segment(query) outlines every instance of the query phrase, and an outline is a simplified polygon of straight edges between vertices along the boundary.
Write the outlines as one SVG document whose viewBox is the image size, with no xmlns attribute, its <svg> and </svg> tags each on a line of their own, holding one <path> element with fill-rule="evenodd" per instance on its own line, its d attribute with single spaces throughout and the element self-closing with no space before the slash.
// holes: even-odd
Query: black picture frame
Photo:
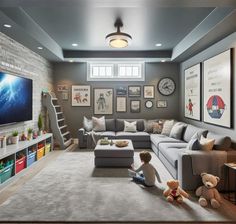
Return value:
<svg viewBox="0 0 236 224">
<path fill-rule="evenodd" d="M 128 96 L 131 97 L 141 97 L 141 86 L 139 85 L 131 85 L 129 86 L 128 87 Z M 134 88 L 136 88 L 137 93 L 136 91 L 136 94 Z"/>
<path fill-rule="evenodd" d="M 143 88 L 143 95 L 144 99 L 154 99 L 155 97 L 155 85 L 144 85 Z M 152 92 L 153 94 L 152 95 L 154 96 L 147 96 L 146 93 L 145 89 L 149 87 L 150 88 L 152 88 Z"/>
<path fill-rule="evenodd" d="M 168 106 L 168 101 L 166 100 L 157 100 L 156 105 L 157 108 L 167 108 Z M 165 103 L 165 106 L 160 106 L 160 104 L 158 103 L 163 102 Z"/>
<path fill-rule="evenodd" d="M 141 100 L 130 100 L 130 112 L 133 113 L 140 113 L 141 111 Z M 132 104 L 133 102 L 137 102 L 139 107 L 136 109 L 132 108 Z"/>
<path fill-rule="evenodd" d="M 119 96 L 126 96 L 127 94 L 127 87 L 117 87 L 116 90 L 116 95 Z"/>
</svg>

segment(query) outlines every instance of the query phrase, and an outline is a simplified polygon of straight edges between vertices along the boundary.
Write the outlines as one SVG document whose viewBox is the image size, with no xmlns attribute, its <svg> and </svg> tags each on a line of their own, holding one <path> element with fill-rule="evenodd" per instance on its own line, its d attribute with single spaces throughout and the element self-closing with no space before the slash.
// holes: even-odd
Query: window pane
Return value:
<svg viewBox="0 0 236 224">
<path fill-rule="evenodd" d="M 119 68 L 119 72 L 118 76 L 124 77 L 125 75 L 125 67 L 121 67 Z"/>
<path fill-rule="evenodd" d="M 97 77 L 98 75 L 99 70 L 98 67 L 93 67 L 92 71 L 92 75 L 91 73 L 92 77 Z"/>
<path fill-rule="evenodd" d="M 112 68 L 110 67 L 106 67 L 106 76 L 111 77 L 112 75 Z"/>
<path fill-rule="evenodd" d="M 139 77 L 139 68 L 137 67 L 133 67 L 133 76 L 135 77 Z"/>
<path fill-rule="evenodd" d="M 100 67 L 99 70 L 99 76 L 101 77 L 105 77 L 106 73 L 105 75 L 105 67 Z"/>
</svg>

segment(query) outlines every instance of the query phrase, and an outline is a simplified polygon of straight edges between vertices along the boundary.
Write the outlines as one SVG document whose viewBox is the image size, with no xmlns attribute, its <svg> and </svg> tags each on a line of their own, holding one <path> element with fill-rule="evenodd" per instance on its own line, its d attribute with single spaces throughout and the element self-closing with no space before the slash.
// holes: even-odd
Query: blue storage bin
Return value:
<svg viewBox="0 0 236 224">
<path fill-rule="evenodd" d="M 13 164 L 11 164 L 9 165 L 0 171 L 0 183 L 2 183 L 9 179 L 12 175 L 13 168 Z"/>
<path fill-rule="evenodd" d="M 27 156 L 27 167 L 28 167 L 33 164 L 36 160 L 36 151 L 31 153 Z"/>
</svg>

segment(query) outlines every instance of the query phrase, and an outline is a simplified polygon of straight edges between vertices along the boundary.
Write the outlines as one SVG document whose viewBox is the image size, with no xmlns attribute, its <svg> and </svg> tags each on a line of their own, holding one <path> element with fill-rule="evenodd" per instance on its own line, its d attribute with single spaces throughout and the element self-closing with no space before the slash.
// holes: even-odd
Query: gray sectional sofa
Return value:
<svg viewBox="0 0 236 224">
<path fill-rule="evenodd" d="M 96 133 L 102 136 L 112 139 L 131 139 L 135 148 L 151 148 L 165 166 L 169 172 L 174 178 L 179 180 L 182 187 L 187 190 L 195 190 L 201 183 L 200 172 L 208 172 L 221 177 L 221 181 L 219 184 L 219 189 L 224 190 L 224 171 L 223 166 L 225 162 L 236 161 L 236 151 L 230 149 L 231 145 L 231 140 L 229 137 L 216 134 L 207 130 L 199 128 L 189 124 L 185 124 L 181 139 L 172 138 L 165 135 L 149 133 L 145 132 L 145 128 L 146 120 L 142 119 L 106 119 L 106 132 Z M 196 136 L 202 136 L 215 139 L 215 144 L 213 150 L 209 152 L 198 150 L 187 150 L 188 142 L 193 138 L 191 137 Z M 90 148 L 93 141 L 91 136 L 91 132 L 87 132 L 82 128 L 78 130 L 79 146 L 81 148 Z M 124 120 L 131 121 L 137 121 L 137 132 L 133 133 L 128 132 L 124 132 Z"/>
</svg>

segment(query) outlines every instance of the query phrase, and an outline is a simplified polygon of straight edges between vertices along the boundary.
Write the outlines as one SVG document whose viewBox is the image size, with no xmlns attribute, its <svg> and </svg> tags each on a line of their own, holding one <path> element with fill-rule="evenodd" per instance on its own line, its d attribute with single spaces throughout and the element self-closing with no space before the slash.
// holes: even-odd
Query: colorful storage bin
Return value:
<svg viewBox="0 0 236 224">
<path fill-rule="evenodd" d="M 0 183 L 2 183 L 9 179 L 12 175 L 13 168 L 13 164 L 11 164 L 9 165 L 0 171 Z"/>
<path fill-rule="evenodd" d="M 49 153 L 51 148 L 51 144 L 46 144 L 45 149 L 45 155 Z"/>
<path fill-rule="evenodd" d="M 20 159 L 16 160 L 16 173 L 18 173 L 24 169 L 25 167 L 26 169 L 26 157 L 25 156 Z"/>
<path fill-rule="evenodd" d="M 35 152 L 31 152 L 27 157 L 27 167 L 28 167 L 33 164 L 36 160 L 36 150 Z"/>
<path fill-rule="evenodd" d="M 44 155 L 44 147 L 43 147 L 37 150 L 37 160 L 41 159 Z"/>
</svg>

